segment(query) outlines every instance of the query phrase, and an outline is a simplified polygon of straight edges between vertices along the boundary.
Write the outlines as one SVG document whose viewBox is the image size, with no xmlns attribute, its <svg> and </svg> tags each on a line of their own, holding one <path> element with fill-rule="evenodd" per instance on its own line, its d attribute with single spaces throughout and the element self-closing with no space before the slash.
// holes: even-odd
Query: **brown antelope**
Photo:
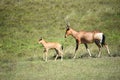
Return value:
<svg viewBox="0 0 120 80">
<path fill-rule="evenodd" d="M 109 55 L 110 57 L 110 52 L 108 46 L 105 42 L 105 37 L 103 33 L 99 31 L 90 31 L 92 32 L 84 31 L 80 31 L 78 32 L 71 28 L 70 27 L 69 23 L 68 25 L 67 23 L 66 29 L 65 38 L 70 35 L 72 35 L 73 39 L 74 37 L 76 41 L 76 46 L 74 56 L 73 58 L 76 58 L 76 52 L 78 49 L 79 44 L 84 44 L 90 56 L 91 56 L 90 50 L 89 49 L 87 43 L 94 43 L 98 46 L 99 50 L 98 58 L 99 56 L 100 58 L 101 52 L 101 47 L 105 46 L 105 48 L 106 48 Z"/>
<path fill-rule="evenodd" d="M 48 50 L 51 49 L 55 49 L 55 50 L 57 54 L 55 58 L 55 62 L 59 55 L 61 56 L 61 62 L 63 59 L 63 54 L 62 49 L 63 51 L 63 46 L 61 44 L 53 42 L 46 42 L 44 39 L 40 38 L 39 40 L 39 44 L 42 44 L 43 45 L 45 50 L 44 49 L 45 55 L 45 61 L 47 61 Z M 44 59 L 44 53 L 43 55 L 43 61 Z"/>
</svg>

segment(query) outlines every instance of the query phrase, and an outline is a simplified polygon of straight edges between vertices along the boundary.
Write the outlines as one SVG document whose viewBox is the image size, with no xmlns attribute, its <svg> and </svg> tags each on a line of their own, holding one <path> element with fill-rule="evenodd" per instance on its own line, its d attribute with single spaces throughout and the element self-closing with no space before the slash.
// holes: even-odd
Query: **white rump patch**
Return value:
<svg viewBox="0 0 120 80">
<path fill-rule="evenodd" d="M 103 35 L 103 33 L 96 33 L 94 37 L 100 40 L 100 43 L 102 43 Z"/>
</svg>

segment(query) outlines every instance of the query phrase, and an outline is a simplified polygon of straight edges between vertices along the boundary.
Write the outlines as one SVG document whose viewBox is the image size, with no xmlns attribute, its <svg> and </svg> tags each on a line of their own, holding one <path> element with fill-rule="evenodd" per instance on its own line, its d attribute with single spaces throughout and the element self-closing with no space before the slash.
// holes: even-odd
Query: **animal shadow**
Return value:
<svg viewBox="0 0 120 80">
<path fill-rule="evenodd" d="M 89 54 L 88 53 L 85 53 L 81 54 L 79 58 L 97 58 L 96 55 L 89 56 Z"/>
</svg>

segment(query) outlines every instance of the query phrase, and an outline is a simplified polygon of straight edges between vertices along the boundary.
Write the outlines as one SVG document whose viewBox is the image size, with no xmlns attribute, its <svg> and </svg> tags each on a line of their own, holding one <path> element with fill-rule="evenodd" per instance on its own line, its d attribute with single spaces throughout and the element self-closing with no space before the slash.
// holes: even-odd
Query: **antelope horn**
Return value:
<svg viewBox="0 0 120 80">
<path fill-rule="evenodd" d="M 70 26 L 70 23 L 66 20 L 65 19 L 66 25 Z"/>
<path fill-rule="evenodd" d="M 70 26 L 70 24 L 71 23 L 67 22 L 67 25 Z"/>
<path fill-rule="evenodd" d="M 67 30 L 70 26 L 70 23 L 66 20 L 65 20 L 67 27 L 66 25 Z"/>
</svg>

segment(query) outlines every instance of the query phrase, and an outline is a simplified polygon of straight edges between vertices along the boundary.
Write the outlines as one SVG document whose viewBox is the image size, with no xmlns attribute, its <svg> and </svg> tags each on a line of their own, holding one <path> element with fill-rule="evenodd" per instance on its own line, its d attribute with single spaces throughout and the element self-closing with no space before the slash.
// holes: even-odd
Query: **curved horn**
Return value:
<svg viewBox="0 0 120 80">
<path fill-rule="evenodd" d="M 70 16 L 68 14 L 65 18 L 65 22 L 67 26 L 70 26 L 70 24 L 68 20 Z"/>
<path fill-rule="evenodd" d="M 68 22 L 67 21 L 67 26 L 71 27 L 70 26 L 70 23 Z"/>
<path fill-rule="evenodd" d="M 66 24 L 66 25 L 70 26 L 70 24 L 68 20 L 65 20 Z"/>
<path fill-rule="evenodd" d="M 66 20 L 65 20 L 67 27 L 66 25 L 67 30 L 70 26 L 70 23 Z"/>
</svg>

